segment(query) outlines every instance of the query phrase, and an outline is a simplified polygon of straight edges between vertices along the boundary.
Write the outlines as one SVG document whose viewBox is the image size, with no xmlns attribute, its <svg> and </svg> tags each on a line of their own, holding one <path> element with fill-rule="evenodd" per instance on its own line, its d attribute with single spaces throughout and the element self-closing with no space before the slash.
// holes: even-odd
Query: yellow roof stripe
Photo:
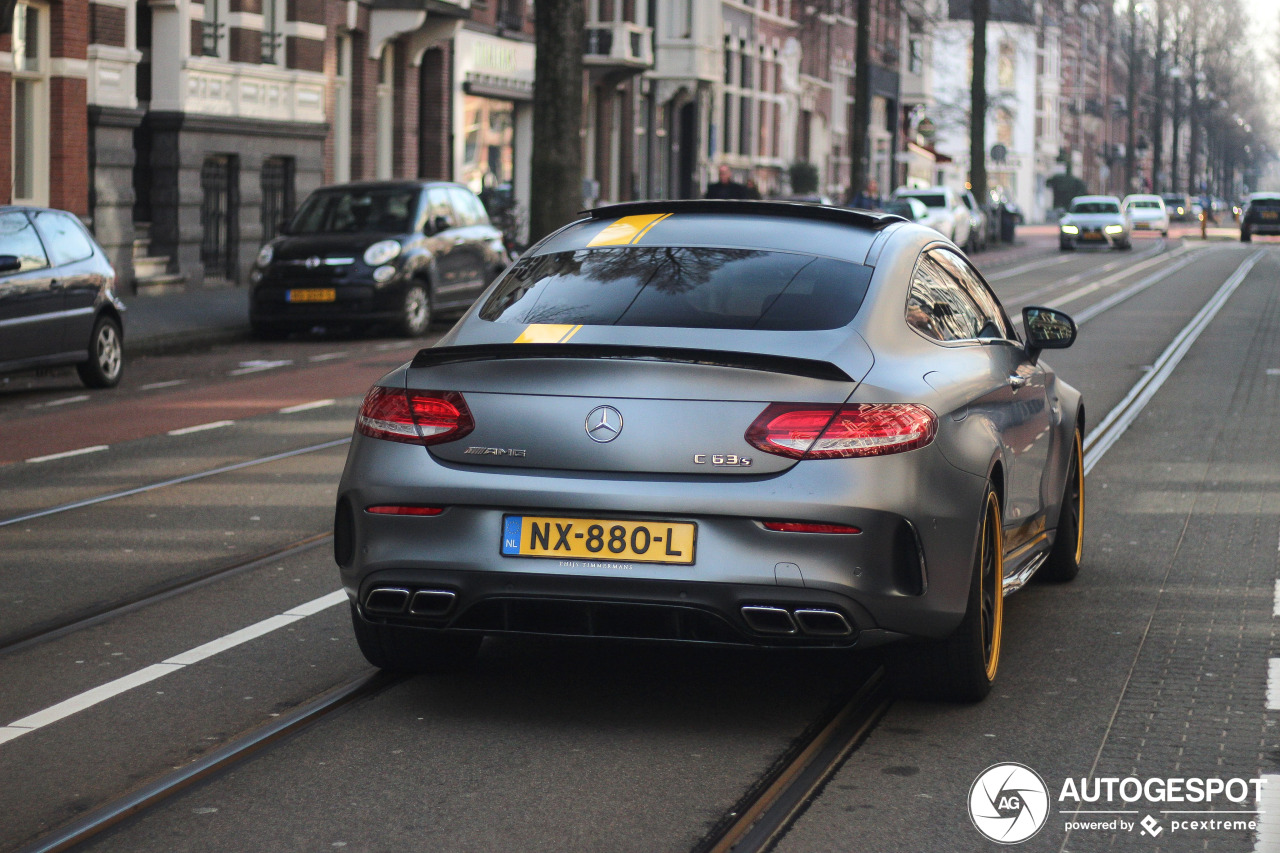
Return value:
<svg viewBox="0 0 1280 853">
<path fill-rule="evenodd" d="M 576 325 L 568 324 L 530 324 L 524 330 L 513 342 L 518 343 L 562 343 L 567 341 L 571 338 L 582 328 L 581 324 Z"/>
<path fill-rule="evenodd" d="M 657 223 L 671 215 L 667 213 L 629 216 L 623 217 L 609 225 L 595 236 L 586 246 L 590 247 L 633 245 Z"/>
</svg>

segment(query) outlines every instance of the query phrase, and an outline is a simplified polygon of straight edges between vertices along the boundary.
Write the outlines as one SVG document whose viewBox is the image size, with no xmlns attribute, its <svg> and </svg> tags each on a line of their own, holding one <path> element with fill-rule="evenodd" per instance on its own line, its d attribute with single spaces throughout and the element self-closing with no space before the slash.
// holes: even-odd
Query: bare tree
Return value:
<svg viewBox="0 0 1280 853">
<path fill-rule="evenodd" d="M 535 241 L 575 218 L 582 205 L 583 156 L 580 134 L 583 110 L 583 62 L 585 15 L 584 0 L 538 0 L 535 7 L 536 40 L 535 85 L 533 109 L 533 140 L 531 158 L 530 239 Z"/>
</svg>

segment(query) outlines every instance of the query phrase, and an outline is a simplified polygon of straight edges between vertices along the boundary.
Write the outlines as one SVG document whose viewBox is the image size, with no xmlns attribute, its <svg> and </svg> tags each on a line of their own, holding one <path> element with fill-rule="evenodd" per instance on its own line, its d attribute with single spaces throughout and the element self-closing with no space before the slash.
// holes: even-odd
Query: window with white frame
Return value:
<svg viewBox="0 0 1280 853">
<path fill-rule="evenodd" d="M 226 58 L 228 6 L 226 0 L 204 0 L 203 8 L 201 53 L 205 56 Z"/>
<path fill-rule="evenodd" d="M 15 7 L 12 36 L 14 70 L 12 76 L 13 118 L 12 149 L 13 168 L 12 181 L 14 203 L 48 204 L 49 176 L 49 14 L 46 6 L 21 1 Z"/>
</svg>

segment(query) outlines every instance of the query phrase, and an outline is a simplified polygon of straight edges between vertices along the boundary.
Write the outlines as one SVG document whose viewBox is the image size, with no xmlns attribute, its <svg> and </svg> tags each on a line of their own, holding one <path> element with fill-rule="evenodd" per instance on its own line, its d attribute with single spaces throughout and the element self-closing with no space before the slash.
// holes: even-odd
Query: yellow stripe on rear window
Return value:
<svg viewBox="0 0 1280 853">
<path fill-rule="evenodd" d="M 630 216 L 623 217 L 609 225 L 595 236 L 586 246 L 590 247 L 634 245 L 656 224 L 672 214 L 668 213 Z"/>
<path fill-rule="evenodd" d="M 582 328 L 581 324 L 576 325 L 566 324 L 530 324 L 524 330 L 513 342 L 518 343 L 565 343 L 571 338 Z"/>
</svg>

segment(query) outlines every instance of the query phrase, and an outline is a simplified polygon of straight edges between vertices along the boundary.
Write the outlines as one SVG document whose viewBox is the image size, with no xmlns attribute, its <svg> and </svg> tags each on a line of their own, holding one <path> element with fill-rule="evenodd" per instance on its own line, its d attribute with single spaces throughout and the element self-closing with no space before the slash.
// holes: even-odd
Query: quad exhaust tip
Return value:
<svg viewBox="0 0 1280 853">
<path fill-rule="evenodd" d="M 799 633 L 813 636 L 846 637 L 853 633 L 853 628 L 843 614 L 835 610 L 819 609 L 798 609 L 790 611 L 782 607 L 757 605 L 748 605 L 741 608 L 742 615 L 748 626 L 756 633 L 780 635 L 793 635 Z"/>
<path fill-rule="evenodd" d="M 405 588 L 395 588 L 379 587 L 370 591 L 365 600 L 364 608 L 368 613 L 384 615 L 398 615 L 406 613 L 415 616 L 438 617 L 447 614 L 452 608 L 456 599 L 456 592 L 445 590 L 418 590 L 413 592 Z"/>
</svg>

